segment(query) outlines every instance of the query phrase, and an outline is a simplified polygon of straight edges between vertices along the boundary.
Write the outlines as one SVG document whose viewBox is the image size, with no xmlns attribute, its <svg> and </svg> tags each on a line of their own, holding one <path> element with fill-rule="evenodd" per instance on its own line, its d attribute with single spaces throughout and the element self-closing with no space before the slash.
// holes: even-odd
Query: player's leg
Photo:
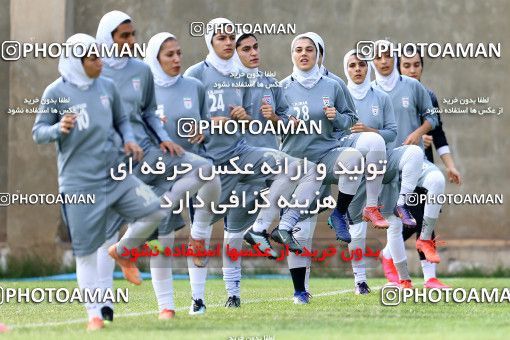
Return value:
<svg viewBox="0 0 510 340">
<path fill-rule="evenodd" d="M 424 253 L 427 260 L 434 263 L 440 263 L 440 258 L 436 251 L 435 242 L 431 237 L 438 219 L 441 208 L 441 204 L 426 202 L 424 210 L 423 224 L 419 238 L 416 243 L 416 248 Z M 445 187 L 445 180 L 444 176 L 438 168 L 432 163 L 425 161 L 424 170 L 419 182 L 418 185 L 426 189 L 428 196 L 433 198 L 444 193 Z"/>
<path fill-rule="evenodd" d="M 137 285 L 141 284 L 141 280 L 139 272 L 135 264 L 129 258 L 120 256 L 127 250 L 135 248 L 146 242 L 146 241 L 156 229 L 167 214 L 167 212 L 160 207 L 161 202 L 158 196 L 154 193 L 150 187 L 134 176 L 130 175 L 121 182 L 109 181 L 108 188 L 108 199 L 111 206 L 119 215 L 128 221 L 132 221 L 128 226 L 127 231 L 120 240 L 109 248 L 108 252 L 111 257 L 114 258 L 121 268 L 127 280 Z"/>
<path fill-rule="evenodd" d="M 351 222 L 349 226 L 349 232 L 351 236 L 351 241 L 348 245 L 350 251 L 353 252 L 360 247 L 364 253 L 366 244 L 366 233 L 367 223 L 363 219 L 363 208 L 366 203 L 366 180 L 363 179 L 348 209 L 348 211 Z M 366 265 L 363 257 L 360 259 L 351 261 L 354 277 L 355 287 L 354 291 L 356 295 L 364 295 L 369 293 L 370 289 L 368 286 L 366 275 Z"/>
<path fill-rule="evenodd" d="M 335 231 L 337 239 L 350 244 L 351 238 L 348 228 L 348 223 L 347 212 L 349 205 L 353 199 L 360 185 L 362 178 L 361 174 L 351 174 L 353 175 L 343 174 L 340 175 L 333 173 L 339 171 L 339 161 L 347 170 L 352 171 L 357 167 L 359 168 L 363 155 L 354 148 L 338 148 L 327 155 L 320 161 L 327 166 L 328 173 L 323 183 L 326 184 L 338 184 L 339 193 L 337 198 L 336 207 L 328 219 L 328 223 Z"/>
<path fill-rule="evenodd" d="M 273 181 L 269 188 L 269 193 L 268 197 L 269 207 L 261 208 L 253 227 L 248 230 L 245 235 L 245 240 L 252 245 L 259 243 L 261 244 L 260 248 L 264 253 L 266 246 L 264 236 L 274 219 L 279 216 L 280 210 L 278 203 L 282 196 L 288 201 L 292 199 L 301 202 L 312 202 L 321 185 L 321 181 L 317 179 L 316 165 L 310 162 L 295 158 L 277 150 L 260 148 L 252 148 L 250 153 L 254 159 L 249 163 L 254 164 L 255 174 L 250 176 L 255 182 L 261 178 Z M 279 226 L 272 232 L 271 236 L 274 241 L 283 244 L 288 245 L 290 250 L 301 252 L 302 248 L 292 236 L 292 229 L 299 219 L 299 209 L 286 209 L 280 220 Z M 264 162 L 274 169 L 277 169 L 277 162 L 288 165 L 285 173 L 279 173 L 275 175 L 268 174 L 263 174 L 260 170 Z M 272 257 L 276 257 L 276 253 L 271 248 Z M 304 173 L 305 166 L 307 171 Z"/>
<path fill-rule="evenodd" d="M 400 172 L 401 181 L 399 197 L 396 204 L 394 213 L 401 219 L 404 225 L 409 226 L 416 226 L 416 221 L 405 202 L 406 196 L 414 191 L 416 187 L 422 171 L 424 155 L 420 147 L 413 145 L 406 145 L 392 150 L 390 157 L 394 160 L 398 159 L 398 168 Z"/>
<path fill-rule="evenodd" d="M 107 228 L 106 240 L 97 251 L 97 260 L 98 282 L 100 287 L 104 292 L 108 289 L 113 289 L 113 274 L 115 266 L 115 262 L 108 254 L 108 249 L 119 240 L 119 233 L 117 228 Z M 101 306 L 101 311 L 104 322 L 112 322 L 114 314 L 114 307 L 112 302 L 108 301 Z M 107 216 L 107 221 L 114 217 L 114 218 L 119 217 L 113 210 L 109 209 Z M 113 223 L 106 223 L 109 227 L 113 226 Z"/>
<path fill-rule="evenodd" d="M 228 212 L 227 216 L 224 220 L 225 226 L 223 248 L 223 278 L 228 297 L 224 307 L 233 308 L 241 307 L 241 280 L 242 276 L 241 257 L 235 257 L 242 250 L 244 232 L 254 223 L 257 216 L 255 213 L 249 213 L 254 209 L 256 199 L 255 192 L 259 193 L 265 189 L 266 185 L 264 181 L 258 182 L 240 183 L 234 188 L 238 197 L 245 195 L 246 199 L 246 207 L 231 208 Z"/>
<path fill-rule="evenodd" d="M 152 283 L 158 303 L 159 313 L 159 319 L 164 320 L 173 318 L 175 315 L 175 309 L 173 293 L 172 256 L 165 256 L 164 251 L 167 247 L 173 250 L 174 240 L 174 231 L 166 233 L 160 229 L 158 237 L 159 244 L 162 248 L 159 255 L 151 258 L 150 261 L 150 267 L 152 279 Z"/>
<path fill-rule="evenodd" d="M 73 204 L 66 204 L 62 205 L 62 214 L 64 221 L 68 227 L 70 232 L 71 242 L 76 262 L 76 270 L 78 285 L 81 291 L 88 290 L 94 294 L 94 290 L 102 288 L 99 285 L 97 266 L 97 249 L 105 242 L 106 234 L 105 232 L 107 205 L 106 188 L 87 191 L 87 194 L 94 194 L 97 202 L 93 205 Z M 101 304 L 96 301 L 88 301 L 85 304 L 89 320 L 88 329 L 93 330 L 98 329 L 103 327 L 103 319 L 101 313 Z M 80 194 L 83 192 L 70 192 L 67 194 Z M 102 290 L 100 295 L 104 295 Z"/>
<path fill-rule="evenodd" d="M 307 286 L 307 271 L 309 277 L 311 262 L 311 258 L 297 255 L 293 252 L 290 252 L 287 260 L 294 288 L 294 304 L 305 304 L 309 303 L 311 295 Z M 298 222 L 295 226 L 295 231 L 294 236 L 299 243 L 305 248 L 311 251 L 314 231 L 317 221 L 318 215 L 314 215 Z"/>
<path fill-rule="evenodd" d="M 355 148 L 362 153 L 366 160 L 365 165 L 366 191 L 366 206 L 363 211 L 363 218 L 367 221 L 371 221 L 375 228 L 387 228 L 389 225 L 380 212 L 378 205 L 378 198 L 381 191 L 384 173 L 376 174 L 372 176 L 369 170 L 373 168 L 378 171 L 382 169 L 387 160 L 386 149 L 386 145 L 383 138 L 379 134 L 372 132 L 365 132 L 354 135 L 358 135 L 354 147 Z"/>
</svg>

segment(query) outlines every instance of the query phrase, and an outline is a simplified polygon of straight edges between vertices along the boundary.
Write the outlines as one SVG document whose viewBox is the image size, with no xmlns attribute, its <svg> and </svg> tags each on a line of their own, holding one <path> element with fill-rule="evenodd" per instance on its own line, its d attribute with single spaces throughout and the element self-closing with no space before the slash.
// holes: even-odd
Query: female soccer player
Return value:
<svg viewBox="0 0 510 340">
<path fill-rule="evenodd" d="M 201 159 L 197 154 L 202 153 L 198 144 L 203 140 L 203 136 L 198 134 L 190 138 L 181 137 L 178 130 L 179 120 L 183 118 L 199 120 L 202 107 L 203 86 L 198 80 L 181 77 L 181 49 L 175 36 L 167 32 L 157 34 L 151 38 L 148 44 L 145 61 L 149 65 L 154 77 L 156 98 L 158 114 L 165 117 L 164 127 L 170 138 L 178 144 L 194 158 Z M 158 301 L 160 312 L 160 319 L 167 319 L 173 317 L 174 310 L 172 276 L 172 262 L 171 257 L 165 256 L 151 257 L 151 268 L 152 280 Z M 221 189 L 219 177 L 206 182 L 197 195 L 203 200 L 206 207 L 210 207 L 211 202 L 218 202 Z M 205 240 L 210 238 L 212 227 L 209 220 L 203 221 L 203 216 L 199 215 L 202 210 L 196 210 L 193 221 L 195 227 L 191 229 L 191 240 Z M 158 239 L 163 248 L 172 247 L 176 225 L 170 220 L 160 226 Z M 205 221 L 206 225 L 196 225 Z M 194 259 L 188 258 L 188 262 Z"/>
<path fill-rule="evenodd" d="M 38 144 L 55 142 L 57 147 L 59 180 L 59 192 L 67 194 L 87 193 L 95 195 L 96 203 L 92 205 L 68 204 L 62 206 L 63 217 L 70 231 L 76 263 L 77 278 L 80 289 L 101 289 L 98 279 L 97 249 L 105 242 L 105 233 L 107 210 L 112 209 L 126 220 L 133 220 L 126 234 L 113 248 L 111 254 L 122 268 L 127 279 L 135 282 L 140 279 L 138 271 L 129 259 L 119 257 L 125 246 L 129 249 L 139 246 L 156 228 L 165 215 L 160 208 L 160 201 L 150 188 L 134 176 L 129 175 L 122 181 L 115 181 L 110 174 L 110 169 L 118 163 L 122 157 L 112 138 L 117 130 L 124 144 L 124 150 L 127 155 L 133 154 L 139 160 L 144 153 L 136 142 L 127 117 L 122 110 L 120 97 L 113 82 L 100 76 L 102 65 L 101 60 L 93 56 L 80 59 L 73 56 L 66 57 L 62 54 L 58 67 L 61 77 L 47 87 L 43 95 L 46 100 L 40 106 L 32 132 L 34 140 Z M 100 306 L 97 301 L 85 303 L 89 319 L 88 330 L 96 330 L 104 327 Z M 68 45 L 81 44 L 89 47 L 96 42 L 93 37 L 83 34 L 75 34 L 67 40 Z M 58 100 L 66 97 L 68 102 Z M 51 113 L 44 113 L 47 109 Z"/>
<path fill-rule="evenodd" d="M 430 98 L 425 88 L 416 80 L 399 74 L 396 65 L 396 57 L 390 55 L 389 51 L 382 53 L 378 51 L 384 47 L 388 48 L 391 43 L 384 40 L 376 41 L 377 54 L 373 62 L 376 78 L 373 85 L 389 94 L 394 108 L 397 125 L 397 132 L 396 145 L 418 145 L 423 148 L 422 136 L 437 125 L 437 117 L 434 112 Z M 425 206 L 423 225 L 420 236 L 416 243 L 416 248 L 422 251 L 430 262 L 438 263 L 440 259 L 434 246 L 432 236 L 441 208 L 440 204 L 427 204 Z M 417 186 L 427 189 L 430 196 L 444 193 L 445 183 L 444 177 L 438 168 L 433 164 L 425 160 L 422 172 Z M 386 247 L 383 256 L 388 259 L 389 252 Z"/>
<path fill-rule="evenodd" d="M 343 63 L 344 73 L 348 81 L 348 87 L 354 100 L 359 119 L 359 123 L 350 130 L 355 131 L 370 131 L 380 134 L 384 139 L 388 148 L 388 162 L 383 180 L 384 184 L 380 199 L 383 214 L 391 224 L 387 232 L 388 248 L 394 260 L 399 282 L 402 286 L 409 285 L 410 278 L 407 268 L 405 248 L 400 236 L 402 232 L 402 222 L 397 219 L 394 214 L 398 216 L 399 205 L 403 207 L 405 195 L 412 192 L 416 186 L 423 166 L 423 152 L 417 145 L 407 145 L 393 148 L 397 130 L 393 109 L 389 95 L 371 86 L 370 81 L 371 68 L 366 61 L 359 60 L 355 50 L 350 50 L 344 57 Z M 353 239 L 349 246 L 351 250 L 358 248 L 365 250 L 366 224 L 361 219 L 361 210 L 364 205 L 363 191 L 366 189 L 363 182 L 349 208 L 349 215 L 353 223 L 349 230 Z M 366 280 L 365 263 L 362 258 L 361 260 L 352 262 L 355 279 L 355 294 L 367 294 L 369 290 Z M 403 223 L 410 224 L 405 219 Z"/>
<path fill-rule="evenodd" d="M 461 176 L 455 165 L 454 161 L 451 155 L 447 139 L 444 131 L 442 127 L 442 123 L 439 112 L 436 111 L 438 119 L 438 124 L 436 128 L 423 136 L 423 140 L 425 149 L 425 154 L 428 160 L 433 163 L 432 142 L 435 148 L 446 168 L 447 174 L 449 181 L 459 185 L 461 184 Z M 397 64 L 399 72 L 402 74 L 420 81 L 423 70 L 423 59 L 421 51 L 418 47 L 415 54 L 409 57 L 403 56 L 399 58 Z M 436 274 L 436 264 L 426 260 L 423 252 L 418 251 L 425 282 L 425 287 L 430 288 L 445 288 L 449 287 L 437 279 Z M 424 206 L 422 204 L 411 208 L 417 220 L 417 227 L 413 229 L 405 229 L 402 233 L 405 241 L 415 233 L 419 238 L 423 220 L 423 212 Z M 432 90 L 426 88 L 430 96 L 434 108 L 439 110 L 439 105 L 436 96 Z M 408 49 L 408 55 L 414 51 Z M 434 232 L 432 238 L 435 238 Z"/>
<path fill-rule="evenodd" d="M 171 202 L 178 202 L 184 199 L 187 191 L 191 196 L 200 190 L 200 196 L 209 201 L 218 196 L 220 188 L 212 182 L 204 183 L 198 176 L 200 170 L 210 167 L 209 162 L 202 158 L 184 151 L 181 146 L 172 141 L 161 124 L 160 118 L 155 114 L 157 108 L 154 91 L 154 80 L 149 66 L 136 58 L 118 57 L 105 58 L 104 76 L 112 80 L 117 86 L 121 94 L 121 100 L 130 120 L 137 141 L 144 151 L 143 162 L 134 165 L 133 173 L 144 182 L 153 186 L 157 196 L 169 191 L 167 197 Z M 97 41 L 110 47 L 116 42 L 121 50 L 126 45 L 132 48 L 136 41 L 134 25 L 130 17 L 125 13 L 118 11 L 113 11 L 104 15 L 99 23 L 96 37 Z M 104 254 L 110 245 L 116 241 L 119 229 L 124 221 L 118 216 L 112 213 L 108 218 L 107 241 L 101 248 L 99 259 L 101 283 L 106 287 L 112 287 L 112 277 L 114 266 Z M 197 217 L 193 222 L 198 230 L 205 232 L 209 226 L 213 216 L 211 211 L 205 207 L 197 210 Z M 174 181 L 167 181 L 167 176 L 173 176 L 175 168 L 180 169 L 183 163 L 191 164 L 192 170 L 183 175 L 178 175 Z M 162 162 L 166 171 L 163 175 L 142 172 L 142 164 L 148 164 L 151 169 L 157 169 L 157 165 Z M 184 224 L 180 214 L 172 213 L 169 217 L 173 228 L 178 228 Z M 105 316 L 109 319 L 113 318 L 112 306 L 106 305 L 104 311 Z M 179 208 L 179 204 L 173 204 L 171 209 L 175 211 Z M 201 239 L 191 247 L 200 247 Z M 170 230 L 161 230 L 168 233 Z"/>
<path fill-rule="evenodd" d="M 252 174 L 221 175 L 222 189 L 222 204 L 228 199 L 238 183 L 258 183 L 262 180 L 273 181 L 269 187 L 268 201 L 271 205 L 267 208 L 261 208 L 252 227 L 245 232 L 244 238 L 249 244 L 258 246 L 262 252 L 266 252 L 276 259 L 277 254 L 271 247 L 267 230 L 280 211 L 278 201 L 281 195 L 289 199 L 294 191 L 297 202 L 311 202 L 320 186 L 315 165 L 308 161 L 306 165 L 308 171 L 297 180 L 290 180 L 305 163 L 301 160 L 271 149 L 251 146 L 247 144 L 245 139 L 238 130 L 236 134 L 207 133 L 204 143 L 206 155 L 217 166 L 229 166 L 230 160 L 237 158 L 236 164 L 242 169 L 246 166 L 252 166 Z M 245 77 L 238 79 L 231 75 L 238 72 L 233 59 L 235 47 L 235 34 L 231 33 L 232 22 L 223 18 L 217 18 L 207 24 L 208 30 L 204 36 L 209 52 L 205 60 L 191 67 L 185 72 L 185 76 L 194 77 L 203 83 L 205 90 L 205 109 L 201 118 L 224 126 L 233 121 L 241 123 L 249 121 L 253 104 L 250 92 L 244 87 L 237 85 L 240 81 L 248 84 L 249 80 Z M 288 245 L 290 250 L 301 252 L 302 248 L 292 236 L 292 230 L 299 217 L 299 208 L 286 209 L 280 220 L 279 226 L 272 231 L 271 238 L 276 242 Z M 286 157 L 289 167 L 288 172 L 275 175 L 262 173 L 261 167 L 264 162 L 275 168 L 278 159 L 283 162 Z M 227 223 L 232 225 L 231 229 L 242 230 L 251 224 L 253 217 L 248 214 L 241 220 L 227 213 Z M 200 310 L 204 306 L 192 306 L 192 310 Z M 194 305 L 197 305 L 197 298 L 194 293 Z M 214 220 L 222 218 L 222 214 L 218 214 Z M 205 278 L 199 282 L 203 288 Z"/>
<path fill-rule="evenodd" d="M 360 165 L 362 154 L 354 148 L 341 147 L 333 132 L 335 128 L 342 130 L 349 129 L 356 123 L 357 117 L 355 113 L 349 110 L 342 90 L 337 82 L 320 74 L 318 64 L 318 45 L 313 40 L 312 35 L 305 33 L 294 38 L 291 47 L 291 58 L 293 65 L 293 73 L 282 82 L 285 97 L 297 118 L 306 122 L 313 120 L 322 124 L 322 134 L 289 134 L 284 136 L 282 142 L 282 150 L 292 156 L 304 156 L 315 163 L 324 165 L 327 172 L 322 185 L 338 184 L 339 192 L 335 210 L 336 220 L 334 224 L 337 238 L 346 237 L 342 233 L 348 232 L 347 209 L 361 182 L 361 175 L 355 176 L 342 175 L 336 174 L 340 167 L 339 162 L 349 171 Z M 288 259 L 295 290 L 294 299 L 295 304 L 304 304 L 309 302 L 309 295 L 305 288 L 306 264 L 291 254 Z M 295 236 L 307 240 L 311 239 L 310 228 L 303 229 L 297 232 Z"/>
</svg>

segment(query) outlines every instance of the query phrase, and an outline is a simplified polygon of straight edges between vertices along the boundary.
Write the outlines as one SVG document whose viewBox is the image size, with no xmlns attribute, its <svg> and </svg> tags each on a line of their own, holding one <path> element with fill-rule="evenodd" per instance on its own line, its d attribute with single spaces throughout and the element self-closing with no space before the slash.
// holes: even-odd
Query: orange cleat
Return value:
<svg viewBox="0 0 510 340">
<path fill-rule="evenodd" d="M 175 312 L 174 310 L 164 309 L 159 313 L 159 320 L 167 320 L 175 318 Z"/>
<path fill-rule="evenodd" d="M 390 226 L 389 225 L 388 221 L 383 217 L 380 211 L 378 206 L 373 206 L 375 207 L 365 207 L 363 211 L 363 220 L 368 222 L 368 221 L 372 222 L 374 228 L 381 229 L 386 229 Z"/>
<path fill-rule="evenodd" d="M 411 289 L 413 288 L 412 281 L 410 280 L 400 280 L 399 283 L 399 288 L 404 289 Z"/>
<path fill-rule="evenodd" d="M 196 240 L 190 237 L 189 246 L 193 251 L 193 254 L 203 253 L 204 254 L 206 250 L 205 244 L 205 240 Z M 208 258 L 205 256 L 199 256 L 193 255 L 193 262 L 195 266 L 201 268 L 206 266 L 208 262 Z"/>
<path fill-rule="evenodd" d="M 387 278 L 388 282 L 394 283 L 398 283 L 399 282 L 399 278 L 397 270 L 392 259 L 390 257 L 389 259 L 384 257 L 385 256 L 381 256 L 381 260 L 384 273 L 386 278 Z"/>
<path fill-rule="evenodd" d="M 95 331 L 104 328 L 104 323 L 102 319 L 98 317 L 93 317 L 89 322 L 87 326 L 87 331 Z"/>
<path fill-rule="evenodd" d="M 440 258 L 436 250 L 435 241 L 433 240 L 422 240 L 420 237 L 416 242 L 416 249 L 424 253 L 426 260 L 433 263 L 438 263 L 440 262 Z"/>
<path fill-rule="evenodd" d="M 124 258 L 120 256 L 117 252 L 117 243 L 111 246 L 110 246 L 108 250 L 108 254 L 115 260 L 120 267 L 126 280 L 136 285 L 141 285 L 142 281 L 140 275 L 140 273 L 134 262 L 131 262 L 128 258 Z"/>
<path fill-rule="evenodd" d="M 437 288 L 439 289 L 450 288 L 450 286 L 446 285 L 436 278 L 431 278 L 425 282 L 424 287 L 427 288 Z"/>
</svg>

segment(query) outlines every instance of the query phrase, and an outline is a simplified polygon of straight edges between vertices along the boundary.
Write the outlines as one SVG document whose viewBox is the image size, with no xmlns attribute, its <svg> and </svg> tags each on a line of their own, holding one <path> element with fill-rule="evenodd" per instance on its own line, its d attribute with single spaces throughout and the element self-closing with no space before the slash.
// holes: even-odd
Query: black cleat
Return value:
<svg viewBox="0 0 510 340">
<path fill-rule="evenodd" d="M 259 250 L 264 253 L 268 254 L 270 259 L 277 259 L 278 255 L 271 246 L 268 233 L 265 230 L 261 232 L 254 232 L 253 228 L 249 228 L 245 233 L 243 237 L 248 244 L 252 246 L 258 246 Z"/>
<path fill-rule="evenodd" d="M 301 245 L 298 242 L 293 236 L 291 231 L 284 230 L 277 228 L 276 228 L 272 231 L 271 236 L 271 238 L 276 242 L 284 245 L 288 245 L 290 251 L 295 252 L 299 253 L 298 254 L 302 253 L 303 249 Z"/>
<path fill-rule="evenodd" d="M 190 307 L 189 311 L 189 315 L 200 315 L 205 314 L 206 310 L 206 307 L 201 298 L 196 300 L 193 300 L 193 304 Z"/>
<path fill-rule="evenodd" d="M 101 312 L 102 316 L 104 322 L 113 322 L 113 319 L 114 313 L 113 309 L 107 306 L 105 306 L 101 308 Z"/>
<path fill-rule="evenodd" d="M 366 295 L 370 293 L 371 291 L 366 282 L 364 281 L 356 284 L 355 289 L 355 294 L 358 295 Z"/>
<path fill-rule="evenodd" d="M 230 308 L 239 308 L 241 304 L 241 302 L 240 298 L 234 295 L 229 297 L 225 304 L 225 307 Z"/>
</svg>

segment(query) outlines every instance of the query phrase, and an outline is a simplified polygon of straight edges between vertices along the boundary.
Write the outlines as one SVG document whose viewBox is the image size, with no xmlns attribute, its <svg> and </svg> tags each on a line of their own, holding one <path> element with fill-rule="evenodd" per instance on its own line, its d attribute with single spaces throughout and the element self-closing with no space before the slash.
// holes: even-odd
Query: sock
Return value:
<svg viewBox="0 0 510 340">
<path fill-rule="evenodd" d="M 367 222 L 359 222 L 361 223 L 352 224 L 349 229 L 351 235 L 352 241 L 348 245 L 349 251 L 354 251 L 359 248 L 364 252 L 365 251 L 366 237 L 366 232 Z M 364 258 L 362 256 L 361 260 L 357 261 L 353 260 L 351 263 L 355 280 L 355 283 L 366 281 L 366 267 Z"/>
<path fill-rule="evenodd" d="M 384 247 L 382 252 L 383 256 L 387 259 L 391 259 L 391 251 L 390 253 L 388 242 L 385 247 Z"/>
<path fill-rule="evenodd" d="M 76 270 L 77 280 L 79 288 L 82 292 L 86 289 L 88 289 L 92 295 L 96 289 L 99 289 L 98 285 L 97 262 L 97 251 L 94 251 L 92 254 L 84 256 L 76 256 Z M 86 302 L 85 307 L 87 311 L 89 322 L 93 317 L 98 317 L 102 320 L 102 315 L 100 309 L 100 304 L 93 302 Z"/>
<path fill-rule="evenodd" d="M 406 194 L 413 192 L 415 189 L 419 179 L 422 172 L 423 164 L 424 154 L 420 147 L 413 145 L 404 146 L 405 150 L 399 162 L 398 166 L 401 173 L 401 182 L 399 198 L 398 197 L 397 205 L 405 205 L 405 200 Z"/>
<path fill-rule="evenodd" d="M 426 260 L 421 260 L 421 264 L 425 282 L 432 278 L 435 278 L 436 276 L 436 264 L 434 263 L 432 263 Z"/>
<path fill-rule="evenodd" d="M 336 209 L 342 214 L 345 215 L 347 212 L 348 207 L 352 200 L 354 196 L 354 195 L 347 194 L 340 192 L 338 194 Z"/>
<path fill-rule="evenodd" d="M 173 287 L 172 264 L 172 257 L 161 254 L 159 256 L 150 258 L 150 268 L 152 279 L 152 283 L 158 303 L 159 311 L 164 309 L 175 310 Z M 158 240 L 163 248 L 164 249 L 167 247 L 172 248 L 174 243 L 174 232 L 164 235 L 159 235 Z"/>
<path fill-rule="evenodd" d="M 192 225 L 191 230 L 191 237 L 195 240 L 203 240 L 210 241 L 213 226 L 211 225 L 207 226 L 204 228 L 198 227 L 194 225 Z"/>
<path fill-rule="evenodd" d="M 292 278 L 293 283 L 295 292 L 301 292 L 305 291 L 305 283 L 306 267 L 301 267 L 299 268 L 294 268 L 290 269 L 290 273 Z"/>
<path fill-rule="evenodd" d="M 304 247 L 311 251 L 312 250 L 312 246 L 314 231 L 316 226 L 318 215 L 314 215 L 304 220 L 298 222 L 295 226 L 296 231 L 294 234 L 294 236 L 299 243 Z M 309 282 L 311 267 L 311 258 L 298 255 L 291 252 L 287 258 L 289 269 L 304 267 L 306 268 L 305 278 L 304 285 L 306 291 L 309 291 Z"/>
<path fill-rule="evenodd" d="M 228 296 L 234 296 L 240 297 L 241 281 L 242 272 L 241 269 L 241 257 L 234 261 L 227 255 L 226 250 L 226 246 L 228 245 L 230 249 L 236 249 L 240 251 L 242 249 L 243 237 L 243 232 L 231 232 L 225 231 L 224 234 L 223 262 L 223 278 Z"/>
<path fill-rule="evenodd" d="M 293 229 L 296 224 L 297 224 L 300 217 L 300 214 L 298 210 L 294 209 L 285 209 L 285 211 L 280 220 L 278 227 L 280 229 L 289 231 Z"/>
<path fill-rule="evenodd" d="M 437 222 L 437 218 L 433 218 L 425 216 L 424 215 L 422 229 L 420 235 L 420 239 L 425 240 L 431 240 L 434 229 Z"/>
<path fill-rule="evenodd" d="M 109 256 L 108 251 L 109 247 L 117 242 L 119 237 L 119 232 L 116 232 L 113 237 L 105 241 L 105 242 L 97 251 L 97 260 L 98 282 L 99 287 L 102 289 L 103 293 L 109 289 L 113 289 L 113 274 L 115 266 L 115 261 Z M 111 301 L 107 301 L 99 307 L 108 307 L 113 309 L 113 305 Z"/>
<path fill-rule="evenodd" d="M 305 290 L 308 292 L 310 292 L 310 287 L 309 283 L 310 279 L 311 268 L 309 265 L 307 268 L 306 266 L 305 283 Z"/>
<path fill-rule="evenodd" d="M 400 280 L 411 280 L 411 278 L 408 271 L 407 264 L 407 260 L 405 260 L 401 262 L 394 262 L 396 268 L 399 275 Z"/>
<path fill-rule="evenodd" d="M 387 231 L 387 248 L 388 248 L 394 263 L 399 262 L 406 261 L 407 258 L 404 241 L 402 235 L 402 230 L 403 228 L 401 220 L 397 217 L 393 215 L 391 215 L 386 217 L 386 218 L 390 225 Z"/>
<path fill-rule="evenodd" d="M 241 283 L 241 266 L 236 268 L 223 268 L 223 277 L 225 284 L 226 291 L 229 297 L 234 296 L 240 297 Z"/>
</svg>

